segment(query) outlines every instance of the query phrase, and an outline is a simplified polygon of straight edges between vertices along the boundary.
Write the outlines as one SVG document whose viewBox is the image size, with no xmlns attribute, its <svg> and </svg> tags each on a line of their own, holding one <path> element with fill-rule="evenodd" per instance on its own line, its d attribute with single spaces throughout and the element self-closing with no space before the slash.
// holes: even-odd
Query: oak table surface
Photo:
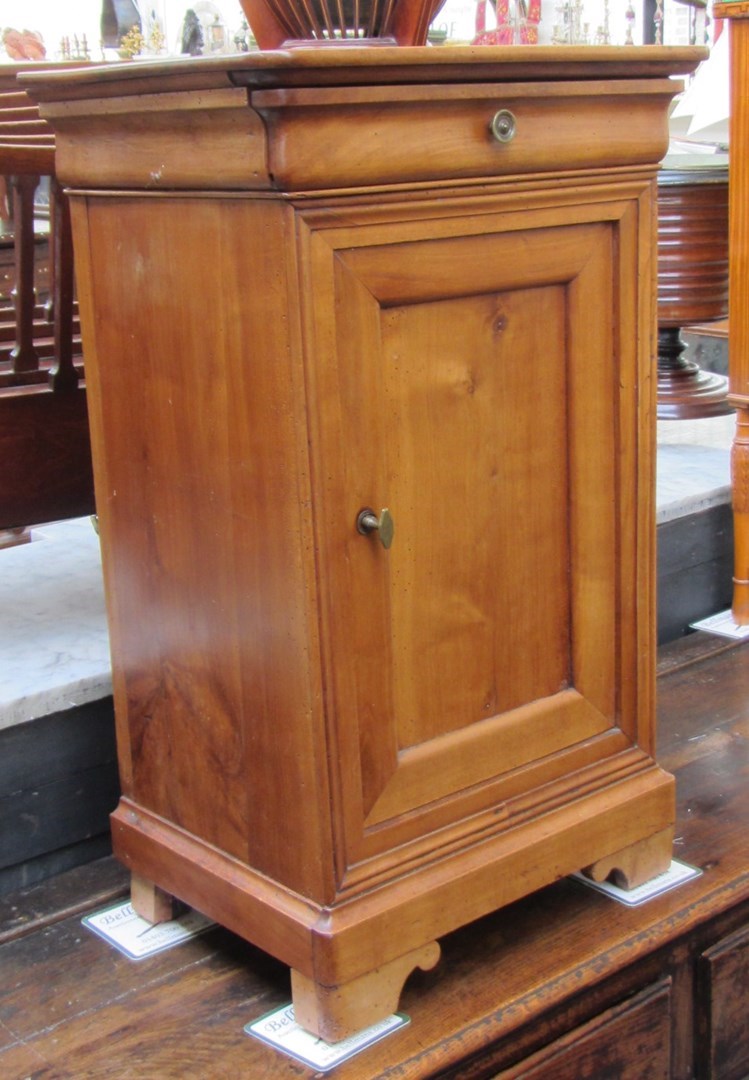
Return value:
<svg viewBox="0 0 749 1080">
<path fill-rule="evenodd" d="M 504 1039 L 514 1040 L 521 1054 L 524 1025 L 566 999 L 573 1000 L 684 935 L 732 907 L 749 908 L 749 704 L 749 650 L 739 645 L 705 661 L 674 670 L 658 682 L 661 759 L 677 776 L 678 808 L 676 856 L 704 871 L 702 876 L 638 908 L 627 908 L 567 878 L 443 938 L 444 961 L 431 973 L 416 973 L 406 985 L 401 1004 L 412 1024 L 335 1070 L 336 1080 L 432 1076 L 457 1065 L 460 1077 L 471 1077 L 469 1057 Z M 0 1072 L 8 1080 L 25 1077 L 304 1077 L 313 1073 L 242 1033 L 244 1025 L 289 1000 L 288 969 L 225 930 L 217 930 L 150 959 L 133 963 L 81 927 L 79 911 L 65 920 L 0 946 Z M 105 865 L 104 883 L 116 893 L 117 875 Z"/>
</svg>

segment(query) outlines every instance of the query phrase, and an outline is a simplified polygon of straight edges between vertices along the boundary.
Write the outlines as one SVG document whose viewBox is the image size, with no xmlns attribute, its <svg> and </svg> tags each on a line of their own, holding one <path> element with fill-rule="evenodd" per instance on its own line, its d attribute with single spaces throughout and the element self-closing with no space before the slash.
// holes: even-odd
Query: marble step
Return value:
<svg viewBox="0 0 749 1080">
<path fill-rule="evenodd" d="M 687 633 L 692 622 L 730 607 L 732 595 L 733 551 L 730 475 L 730 450 L 735 428 L 734 414 L 707 420 L 658 422 L 658 437 L 656 495 L 657 551 L 657 611 L 659 644 L 667 643 Z"/>
</svg>

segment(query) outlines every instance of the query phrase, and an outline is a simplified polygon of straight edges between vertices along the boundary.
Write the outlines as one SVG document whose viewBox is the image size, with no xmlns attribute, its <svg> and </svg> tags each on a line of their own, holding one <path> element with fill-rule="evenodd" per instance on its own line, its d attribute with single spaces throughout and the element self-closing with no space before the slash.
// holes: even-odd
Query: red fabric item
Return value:
<svg viewBox="0 0 749 1080">
<path fill-rule="evenodd" d="M 538 44 L 538 31 L 537 27 L 541 14 L 541 0 L 527 0 L 527 10 L 516 20 L 510 15 L 509 0 L 497 0 L 496 6 L 497 26 L 494 30 L 486 30 L 486 0 L 478 0 L 476 16 L 476 36 L 473 41 L 472 45 Z M 521 0 L 515 0 L 517 5 Z"/>
</svg>

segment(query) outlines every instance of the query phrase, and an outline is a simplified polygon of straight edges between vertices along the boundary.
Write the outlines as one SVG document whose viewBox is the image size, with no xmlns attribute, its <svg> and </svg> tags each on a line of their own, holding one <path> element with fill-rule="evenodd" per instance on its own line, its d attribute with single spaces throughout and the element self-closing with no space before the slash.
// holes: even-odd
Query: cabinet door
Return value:
<svg viewBox="0 0 749 1080">
<path fill-rule="evenodd" d="M 650 613 L 636 587 L 636 564 L 649 575 L 649 549 L 637 528 L 632 502 L 649 461 L 637 454 L 637 407 L 650 326 L 641 324 L 636 239 L 644 219 L 636 200 L 600 201 L 497 212 L 431 215 L 386 210 L 348 225 L 310 214 L 300 226 L 312 440 L 312 459 L 328 709 L 348 863 L 492 808 L 490 821 L 474 818 L 471 829 L 497 828 L 513 799 L 630 745 L 637 704 L 644 710 L 637 664 L 638 619 Z M 361 509 L 390 510 L 395 534 L 390 549 L 355 527 Z"/>
</svg>

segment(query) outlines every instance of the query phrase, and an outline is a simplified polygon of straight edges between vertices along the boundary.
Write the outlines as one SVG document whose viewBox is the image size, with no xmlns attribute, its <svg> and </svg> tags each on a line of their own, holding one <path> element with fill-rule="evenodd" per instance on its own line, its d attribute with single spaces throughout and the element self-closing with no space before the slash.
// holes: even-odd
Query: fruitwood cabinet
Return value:
<svg viewBox="0 0 749 1080">
<path fill-rule="evenodd" d="M 674 821 L 673 779 L 654 762 L 653 476 L 655 175 L 667 145 L 666 114 L 679 74 L 695 68 L 702 50 L 345 48 L 105 69 L 29 80 L 57 137 L 58 170 L 71 192 L 112 647 L 123 799 L 112 820 L 115 851 L 134 872 L 134 900 L 154 917 L 161 890 L 188 901 L 290 965 L 296 1014 L 307 1027 L 332 1040 L 392 1012 L 408 972 L 436 964 L 440 936 L 582 866 L 597 878 L 618 870 L 633 885 L 669 865 Z"/>
</svg>

